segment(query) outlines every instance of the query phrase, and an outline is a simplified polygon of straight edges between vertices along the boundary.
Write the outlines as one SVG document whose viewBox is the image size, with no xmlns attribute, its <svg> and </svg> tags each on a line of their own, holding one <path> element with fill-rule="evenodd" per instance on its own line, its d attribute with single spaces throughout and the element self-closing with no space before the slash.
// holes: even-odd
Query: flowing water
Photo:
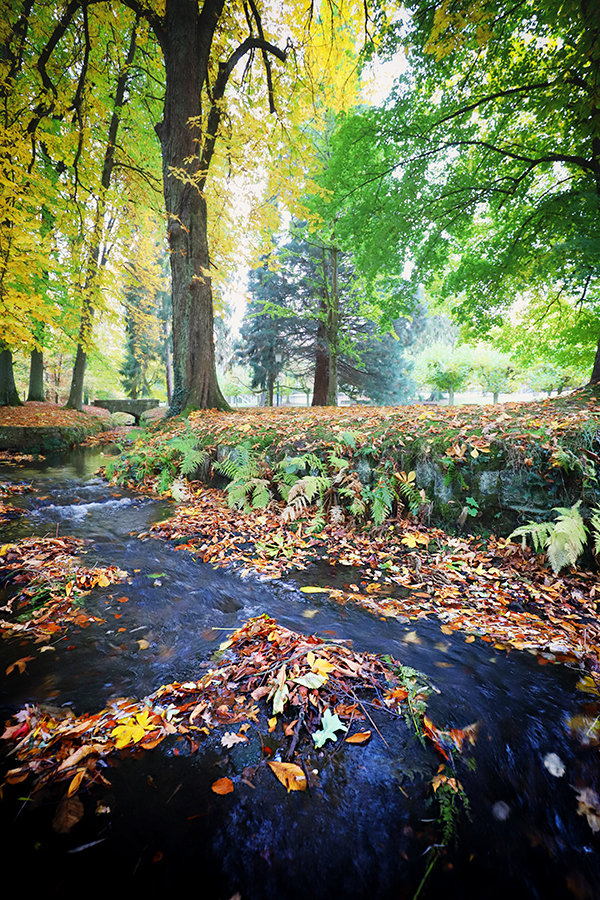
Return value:
<svg viewBox="0 0 600 900">
<path fill-rule="evenodd" d="M 600 897 L 600 870 L 594 814 L 587 818 L 577 806 L 582 788 L 600 794 L 598 755 L 593 729 L 577 738 L 568 723 L 582 714 L 591 722 L 600 711 L 596 699 L 576 688 L 582 673 L 562 665 L 540 665 L 535 654 L 495 651 L 490 644 L 441 634 L 438 621 L 383 621 L 359 609 L 337 605 L 300 592 L 299 585 L 352 581 L 352 571 L 336 572 L 323 566 L 275 583 L 240 577 L 195 561 L 190 554 L 153 539 L 140 541 L 135 535 L 169 514 L 171 504 L 113 489 L 92 473 L 103 460 L 99 451 L 80 451 L 41 463 L 0 469 L 0 481 L 32 482 L 37 491 L 10 498 L 28 514 L 3 528 L 2 541 L 30 535 L 72 535 L 90 540 L 82 559 L 86 565 L 115 565 L 129 573 L 125 583 L 91 591 L 84 608 L 105 622 L 85 629 L 73 627 L 45 654 L 29 641 L 5 640 L 0 647 L 2 670 L 22 656 L 36 656 L 21 675 L 15 671 L 4 679 L 0 702 L 5 718 L 28 701 L 72 709 L 76 714 L 102 709 L 112 697 L 143 697 L 165 683 L 199 678 L 226 632 L 264 611 L 294 630 L 352 642 L 354 650 L 388 654 L 426 674 L 437 689 L 428 701 L 428 713 L 439 726 L 460 728 L 479 721 L 479 739 L 457 771 L 470 803 L 469 814 L 461 817 L 455 844 L 443 854 L 419 892 L 419 885 L 433 851 L 426 850 L 440 830 L 429 784 L 440 762 L 432 748 L 424 750 L 399 729 L 387 746 L 375 735 L 367 746 L 315 754 L 316 785 L 309 792 L 288 794 L 267 770 L 259 769 L 253 788 L 241 784 L 232 795 L 217 797 L 209 788 L 218 777 L 260 762 L 261 748 L 254 741 L 225 755 L 217 740 L 208 739 L 196 754 L 188 755 L 183 742 L 119 761 L 107 772 L 111 786 L 85 797 L 86 815 L 68 836 L 55 834 L 50 825 L 61 792 L 43 791 L 34 804 L 12 787 L 0 807 L 7 834 L 5 871 L 35 863 L 47 893 L 105 895 L 116 886 L 153 896 L 189 888 L 206 900 L 225 900 L 238 894 L 245 900 L 368 898 L 520 898 L 595 900 Z M 94 815 L 99 800 L 111 813 Z"/>
</svg>

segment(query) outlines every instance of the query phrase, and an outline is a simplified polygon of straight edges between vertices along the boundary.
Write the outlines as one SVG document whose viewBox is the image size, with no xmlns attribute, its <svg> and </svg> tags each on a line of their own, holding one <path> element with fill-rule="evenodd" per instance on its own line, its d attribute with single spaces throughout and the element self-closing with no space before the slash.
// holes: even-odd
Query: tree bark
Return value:
<svg viewBox="0 0 600 900">
<path fill-rule="evenodd" d="M 27 400 L 41 402 L 45 401 L 44 379 L 44 366 L 43 351 L 34 348 L 31 353 L 29 387 Z"/>
<path fill-rule="evenodd" d="M 327 325 L 325 320 L 327 311 L 325 301 L 321 298 L 320 311 L 320 316 L 318 321 L 316 347 L 314 380 L 312 406 L 327 406 L 327 401 L 329 354 L 327 336 Z"/>
<path fill-rule="evenodd" d="M 589 384 L 592 385 L 600 384 L 600 336 L 599 338 L 593 368 Z"/>
<path fill-rule="evenodd" d="M 14 380 L 13 363 L 12 352 L 7 348 L 0 348 L 0 406 L 21 406 L 23 404 L 19 397 Z"/>
<path fill-rule="evenodd" d="M 156 126 L 162 149 L 164 195 L 167 215 L 172 278 L 173 338 L 173 368 L 174 382 L 171 412 L 180 413 L 196 408 L 229 408 L 220 390 L 217 379 L 213 329 L 213 306 L 208 243 L 206 201 L 197 184 L 202 176 L 198 154 L 199 129 L 190 124 L 190 119 L 202 116 L 201 91 L 207 76 L 209 55 L 215 28 L 223 9 L 224 0 L 206 0 L 199 13 L 197 0 L 167 0 L 164 47 L 166 82 L 163 122 Z"/>
<path fill-rule="evenodd" d="M 329 363 L 327 397 L 327 406 L 337 406 L 338 400 L 338 374 L 339 352 L 339 299 L 338 276 L 338 256 L 339 252 L 337 248 L 331 247 L 329 251 L 329 257 L 331 272 L 331 287 L 328 293 L 327 328 L 327 335 L 329 355 Z"/>
</svg>

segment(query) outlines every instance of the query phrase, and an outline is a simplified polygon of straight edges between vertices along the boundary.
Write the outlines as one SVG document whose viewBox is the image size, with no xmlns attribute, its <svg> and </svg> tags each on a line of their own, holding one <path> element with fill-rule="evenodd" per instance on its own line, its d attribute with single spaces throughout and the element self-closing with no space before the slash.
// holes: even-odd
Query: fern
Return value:
<svg viewBox="0 0 600 900">
<path fill-rule="evenodd" d="M 553 510 L 559 514 L 546 545 L 547 556 L 555 574 L 567 565 L 574 565 L 584 548 L 586 543 L 588 533 L 578 509 L 581 500 L 570 509 L 564 508 L 557 508 Z"/>
<path fill-rule="evenodd" d="M 555 522 L 544 522 L 540 523 L 530 522 L 514 530 L 509 537 L 521 537 L 524 548 L 527 536 L 531 538 L 535 552 L 545 550 L 549 562 L 555 574 L 568 565 L 574 565 L 584 549 L 586 544 L 588 531 L 579 512 L 580 500 L 572 508 L 554 508 L 553 511 L 559 514 Z M 600 538 L 596 530 L 595 545 L 600 548 Z M 598 512 L 598 524 L 600 524 L 600 509 Z M 592 525 L 596 527 L 593 516 Z"/>
<path fill-rule="evenodd" d="M 544 550 L 555 523 L 549 522 L 536 523 L 531 521 L 526 524 L 517 528 L 509 536 L 509 540 L 520 536 L 521 540 L 521 545 L 524 550 L 527 542 L 527 537 L 531 537 L 532 542 L 535 552 L 540 552 Z"/>
<path fill-rule="evenodd" d="M 215 469 L 231 480 L 226 489 L 230 507 L 242 509 L 247 512 L 253 509 L 266 507 L 271 502 L 270 483 L 266 462 L 258 457 L 257 453 L 247 444 L 240 444 L 221 461 L 213 464 Z"/>
<path fill-rule="evenodd" d="M 372 490 L 371 515 L 375 525 L 381 525 L 388 517 L 391 514 L 396 496 L 390 479 L 384 475 L 380 475 L 377 484 Z"/>
<path fill-rule="evenodd" d="M 594 554 L 598 555 L 600 552 L 600 508 L 597 507 L 593 512 L 590 518 L 590 522 L 593 530 L 594 546 Z"/>
</svg>

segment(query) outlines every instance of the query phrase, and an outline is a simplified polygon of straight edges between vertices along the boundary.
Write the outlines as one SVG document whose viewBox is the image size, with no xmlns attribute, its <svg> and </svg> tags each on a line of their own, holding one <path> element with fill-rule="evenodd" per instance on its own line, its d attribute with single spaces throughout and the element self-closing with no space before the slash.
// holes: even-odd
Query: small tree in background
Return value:
<svg viewBox="0 0 600 900">
<path fill-rule="evenodd" d="M 433 345 L 422 353 L 418 359 L 415 368 L 415 376 L 421 383 L 430 385 L 434 389 L 448 394 L 448 405 L 454 406 L 455 392 L 466 387 L 473 378 L 474 370 L 473 349 L 465 346 L 453 348 L 446 344 L 439 343 Z"/>
<path fill-rule="evenodd" d="M 474 374 L 485 391 L 493 393 L 493 404 L 497 404 L 500 392 L 506 392 L 514 386 L 516 367 L 510 356 L 486 343 L 477 345 L 474 355 Z"/>
</svg>

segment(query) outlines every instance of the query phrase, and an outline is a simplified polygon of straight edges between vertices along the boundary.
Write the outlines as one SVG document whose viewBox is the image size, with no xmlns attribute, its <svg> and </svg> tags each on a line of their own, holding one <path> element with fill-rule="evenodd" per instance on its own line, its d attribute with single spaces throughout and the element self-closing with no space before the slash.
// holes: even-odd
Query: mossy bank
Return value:
<svg viewBox="0 0 600 900">
<path fill-rule="evenodd" d="M 319 520 L 380 524 L 403 509 L 419 517 L 462 527 L 478 524 L 503 533 L 528 518 L 547 517 L 552 508 L 583 500 L 587 506 L 600 502 L 597 468 L 600 463 L 600 406 L 593 390 L 583 389 L 567 397 L 538 402 L 478 407 L 447 407 L 416 405 L 399 407 L 303 408 L 253 409 L 223 413 L 212 410 L 192 413 L 187 420 L 169 419 L 142 435 L 112 466 L 108 474 L 123 483 L 144 484 L 162 494 L 182 477 L 226 487 L 231 503 L 245 509 L 279 502 L 288 521 L 300 520 L 316 509 Z"/>
</svg>

